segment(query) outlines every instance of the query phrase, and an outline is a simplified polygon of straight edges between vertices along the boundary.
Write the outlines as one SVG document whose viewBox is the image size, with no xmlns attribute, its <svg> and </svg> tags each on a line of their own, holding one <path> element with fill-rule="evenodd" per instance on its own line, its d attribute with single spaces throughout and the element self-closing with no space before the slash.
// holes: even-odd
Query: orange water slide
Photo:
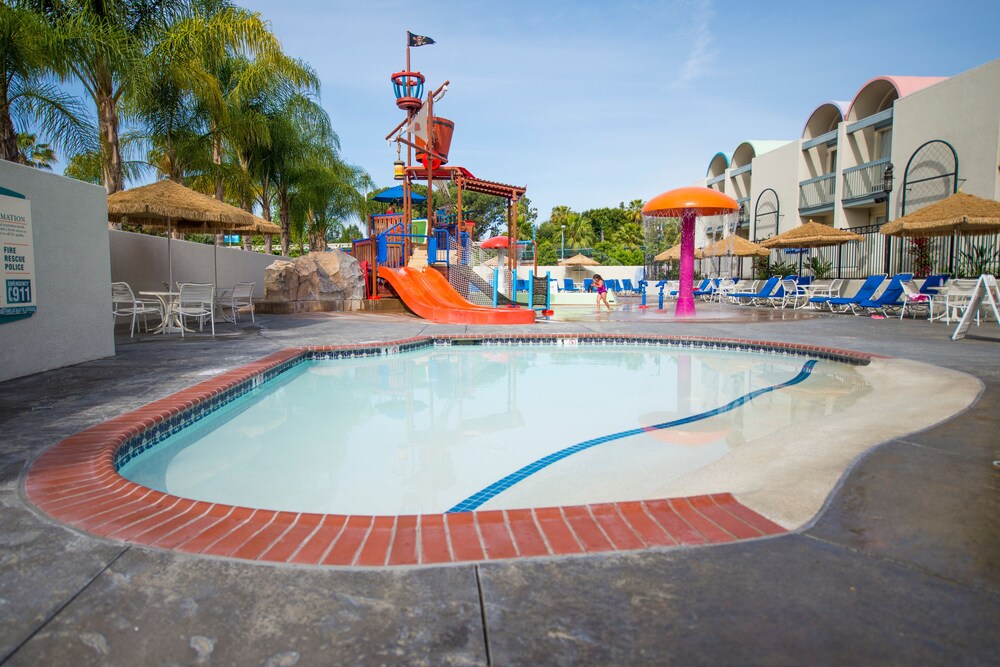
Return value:
<svg viewBox="0 0 1000 667">
<path fill-rule="evenodd" d="M 379 276 L 389 283 L 407 307 L 420 317 L 439 323 L 480 324 L 530 324 L 535 322 L 535 312 L 527 308 L 493 308 L 472 303 L 462 297 L 450 284 L 441 273 L 429 267 L 419 268 L 404 267 L 395 269 L 379 267 Z"/>
</svg>

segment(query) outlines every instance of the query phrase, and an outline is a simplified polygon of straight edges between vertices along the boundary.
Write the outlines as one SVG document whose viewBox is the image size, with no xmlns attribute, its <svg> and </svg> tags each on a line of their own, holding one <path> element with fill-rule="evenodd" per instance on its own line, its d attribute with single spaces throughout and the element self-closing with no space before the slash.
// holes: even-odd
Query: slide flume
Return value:
<svg viewBox="0 0 1000 667">
<path fill-rule="evenodd" d="M 429 267 L 419 268 L 404 267 L 395 269 L 379 267 L 379 276 L 390 284 L 407 307 L 420 317 L 439 323 L 482 324 L 530 324 L 535 322 L 535 312 L 527 308 L 493 308 L 472 303 L 462 297 L 439 272 Z"/>
</svg>

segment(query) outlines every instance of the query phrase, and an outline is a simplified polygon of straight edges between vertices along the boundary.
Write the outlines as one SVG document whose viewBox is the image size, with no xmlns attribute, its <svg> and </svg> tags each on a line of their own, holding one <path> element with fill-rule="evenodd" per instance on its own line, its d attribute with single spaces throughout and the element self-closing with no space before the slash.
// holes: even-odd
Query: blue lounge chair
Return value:
<svg viewBox="0 0 1000 667">
<path fill-rule="evenodd" d="M 759 302 L 764 303 L 771 296 L 779 282 L 780 276 L 771 276 L 757 292 L 748 292 L 734 293 L 731 298 L 741 303 L 751 303 L 755 304 Z"/>
<path fill-rule="evenodd" d="M 697 297 L 705 293 L 706 290 L 708 290 L 711 283 L 711 279 L 707 278 L 702 280 L 698 287 L 694 288 L 693 295 Z"/>
<path fill-rule="evenodd" d="M 886 274 L 874 274 L 867 278 L 854 296 L 848 297 L 840 297 L 830 298 L 827 303 L 831 310 L 837 312 L 846 312 L 852 309 L 852 304 L 857 304 L 871 299 L 874 294 L 886 278 Z"/>
<path fill-rule="evenodd" d="M 583 280 L 583 288 L 585 292 L 590 292 L 592 291 L 592 287 L 593 279 L 587 278 Z"/>
<path fill-rule="evenodd" d="M 938 293 L 941 287 L 943 287 L 951 275 L 946 273 L 944 274 L 936 274 L 927 276 L 919 289 L 919 293 L 932 296 Z"/>
<path fill-rule="evenodd" d="M 568 292 L 575 292 L 579 291 L 574 282 L 572 278 L 564 278 L 563 283 L 563 291 Z"/>
<path fill-rule="evenodd" d="M 634 286 L 631 280 L 626 278 L 621 280 L 622 292 L 630 292 L 634 294 L 638 294 L 639 290 Z"/>
<path fill-rule="evenodd" d="M 851 303 L 850 306 L 855 315 L 861 314 L 867 311 L 881 311 L 884 316 L 891 309 L 902 309 L 905 304 L 903 297 L 904 288 L 903 284 L 912 280 L 912 273 L 901 273 L 893 276 L 886 288 L 878 297 L 874 297 L 858 303 Z"/>
</svg>

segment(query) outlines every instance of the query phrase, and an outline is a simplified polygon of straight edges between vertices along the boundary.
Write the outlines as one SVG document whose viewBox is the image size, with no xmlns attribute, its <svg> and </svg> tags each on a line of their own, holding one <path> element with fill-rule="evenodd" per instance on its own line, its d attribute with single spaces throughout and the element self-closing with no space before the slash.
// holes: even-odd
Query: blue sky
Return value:
<svg viewBox="0 0 1000 667">
<path fill-rule="evenodd" d="M 434 110 L 456 123 L 450 163 L 466 167 L 480 178 L 525 186 L 542 222 L 554 205 L 567 205 L 578 211 L 651 196 L 702 177 L 715 151 L 730 151 L 746 139 L 797 139 L 811 111 L 829 99 L 850 99 L 867 80 L 878 75 L 953 75 L 1000 57 L 1000 2 L 920 0 L 816 2 L 676 0 L 647 1 L 533 0 L 406 2 L 395 0 L 236 0 L 267 18 L 289 54 L 307 61 L 317 70 L 322 82 L 321 101 L 330 114 L 346 159 L 365 168 L 380 185 L 390 185 L 395 151 L 382 139 L 403 117 L 395 106 L 388 75 L 405 67 L 405 31 L 433 37 L 437 44 L 412 49 L 412 67 L 424 73 L 431 87 L 450 79 L 449 93 Z"/>
</svg>

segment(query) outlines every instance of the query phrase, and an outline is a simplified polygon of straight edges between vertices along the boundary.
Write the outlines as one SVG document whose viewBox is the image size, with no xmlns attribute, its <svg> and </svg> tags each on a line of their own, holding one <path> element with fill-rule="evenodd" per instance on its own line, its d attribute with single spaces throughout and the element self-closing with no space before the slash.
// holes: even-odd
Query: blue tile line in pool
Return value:
<svg viewBox="0 0 1000 667">
<path fill-rule="evenodd" d="M 453 513 L 473 511 L 483 504 L 524 479 L 548 466 L 579 452 L 609 442 L 656 430 L 661 430 L 692 423 L 731 411 L 766 393 L 801 383 L 808 378 L 819 359 L 811 359 L 806 361 L 799 373 L 793 378 L 785 382 L 749 392 L 720 407 L 676 420 L 620 432 L 585 441 L 550 454 L 508 475 L 453 506 L 445 513 Z"/>
</svg>

